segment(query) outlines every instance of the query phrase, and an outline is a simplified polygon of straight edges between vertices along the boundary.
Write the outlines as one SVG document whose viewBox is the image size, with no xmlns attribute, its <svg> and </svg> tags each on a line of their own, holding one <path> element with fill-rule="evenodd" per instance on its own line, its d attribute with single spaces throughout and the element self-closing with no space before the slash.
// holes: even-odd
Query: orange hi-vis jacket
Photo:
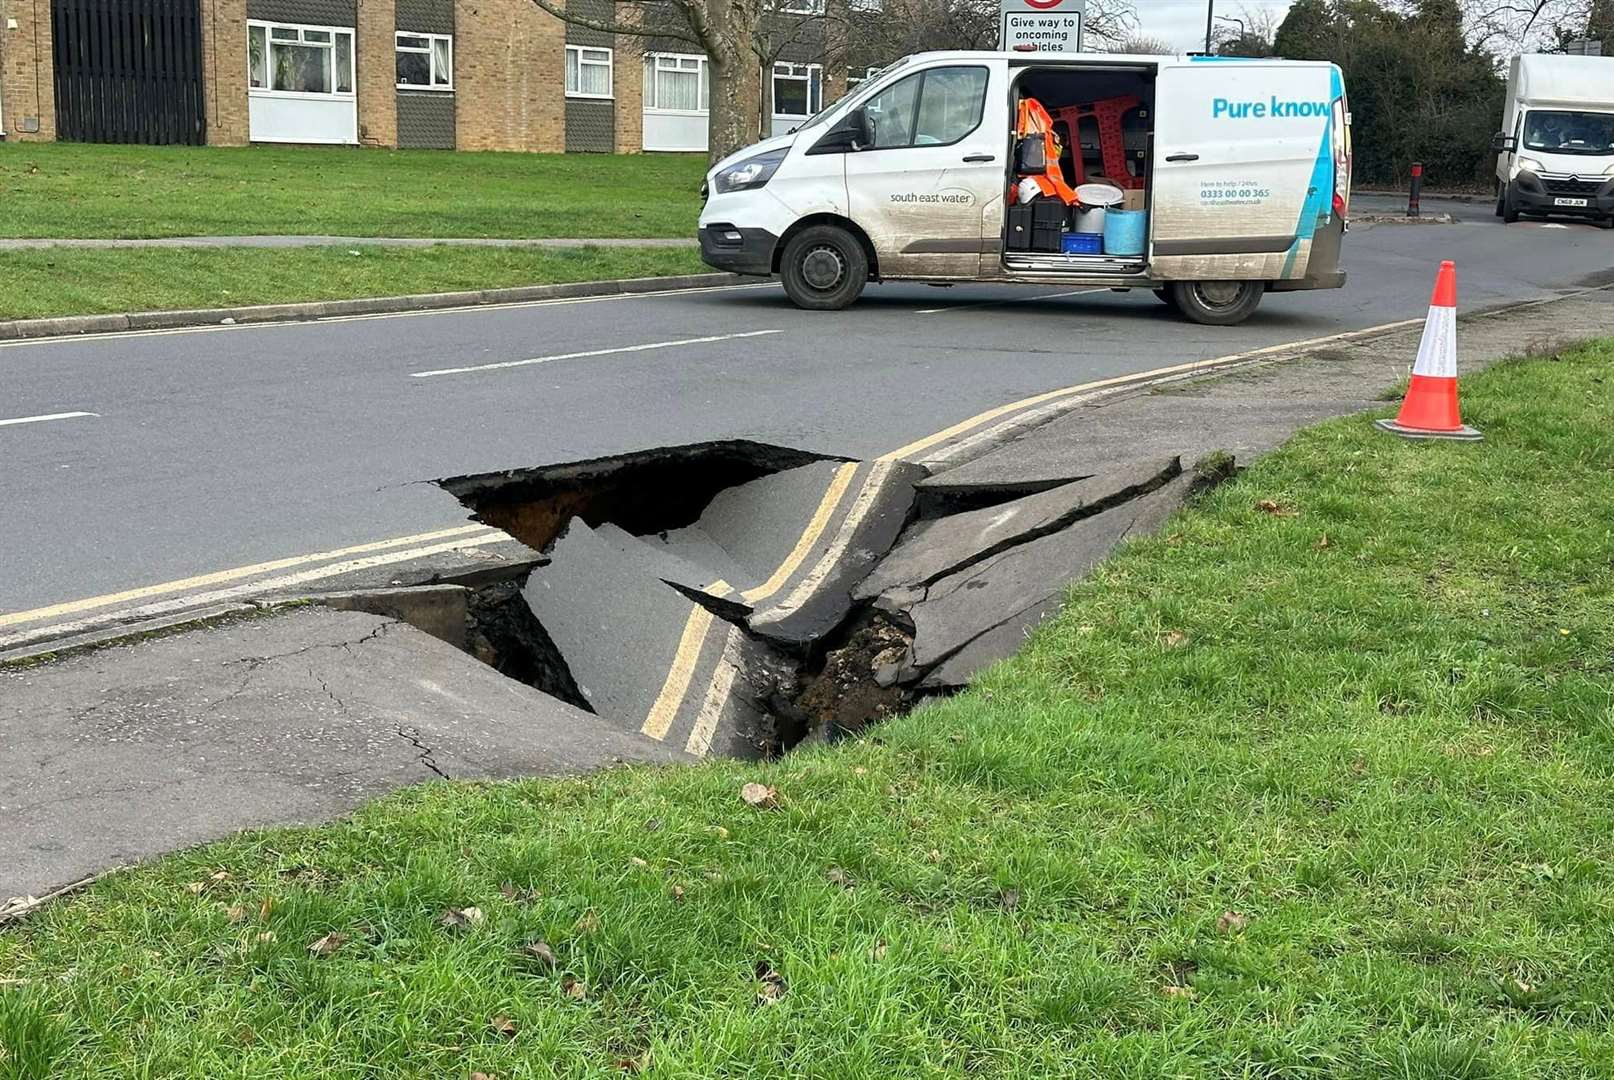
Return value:
<svg viewBox="0 0 1614 1080">
<path fill-rule="evenodd" d="M 1020 138 L 1041 133 L 1044 137 L 1047 164 L 1043 174 L 1032 177 L 1044 196 L 1060 198 L 1067 206 L 1079 204 L 1079 200 L 1074 190 L 1069 187 L 1062 174 L 1059 163 L 1059 146 L 1055 136 L 1053 118 L 1039 101 L 1033 98 L 1025 98 L 1019 103 L 1016 133 Z"/>
</svg>

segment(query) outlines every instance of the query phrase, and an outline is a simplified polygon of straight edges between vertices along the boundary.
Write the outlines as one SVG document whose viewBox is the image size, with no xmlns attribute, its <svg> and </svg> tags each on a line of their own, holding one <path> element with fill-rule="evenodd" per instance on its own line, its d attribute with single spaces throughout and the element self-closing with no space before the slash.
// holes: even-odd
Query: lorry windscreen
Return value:
<svg viewBox="0 0 1614 1080">
<path fill-rule="evenodd" d="M 1526 149 L 1544 152 L 1567 154 L 1605 155 L 1614 153 L 1614 113 L 1548 110 L 1531 110 L 1526 117 L 1523 142 Z"/>
</svg>

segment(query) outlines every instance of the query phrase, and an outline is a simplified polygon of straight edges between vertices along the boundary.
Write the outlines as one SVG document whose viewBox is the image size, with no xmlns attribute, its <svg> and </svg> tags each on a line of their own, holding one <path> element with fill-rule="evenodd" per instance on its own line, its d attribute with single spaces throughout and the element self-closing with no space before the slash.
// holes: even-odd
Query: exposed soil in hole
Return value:
<svg viewBox="0 0 1614 1080">
<path fill-rule="evenodd" d="M 896 683 L 912 641 L 911 633 L 886 614 L 868 608 L 855 616 L 832 637 L 816 670 L 805 675 L 795 705 L 806 721 L 800 739 L 831 739 L 860 733 L 870 724 L 904 713 L 916 700 L 915 692 Z"/>
<path fill-rule="evenodd" d="M 582 693 L 558 648 L 521 596 L 524 575 L 520 579 L 501 582 L 470 591 L 468 598 L 468 621 L 467 646 L 471 655 L 508 677 L 535 688 L 581 709 L 592 712 L 592 708 Z"/>
<path fill-rule="evenodd" d="M 547 466 L 446 478 L 436 482 L 472 511 L 476 519 L 506 531 L 534 550 L 543 551 L 574 516 L 593 526 L 608 522 L 639 536 L 692 525 L 716 493 L 772 473 L 834 458 L 825 455 L 744 440 L 728 440 L 675 446 Z"/>
</svg>

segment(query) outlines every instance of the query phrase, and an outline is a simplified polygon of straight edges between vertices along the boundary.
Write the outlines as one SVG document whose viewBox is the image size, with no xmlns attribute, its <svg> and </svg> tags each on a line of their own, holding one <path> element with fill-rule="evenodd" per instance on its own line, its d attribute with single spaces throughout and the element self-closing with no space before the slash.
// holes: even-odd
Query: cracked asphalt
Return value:
<svg viewBox="0 0 1614 1080">
<path fill-rule="evenodd" d="M 614 453 L 657 444 L 744 437 L 855 457 L 874 456 L 990 408 L 1056 387 L 1422 316 L 1439 259 L 1456 260 L 1462 309 L 1545 296 L 1606 280 L 1614 258 L 1614 233 L 1583 225 L 1499 224 L 1485 205 L 1424 201 L 1427 212 L 1454 212 L 1459 225 L 1364 226 L 1347 237 L 1343 262 L 1352 279 L 1344 291 L 1272 295 L 1243 327 L 1211 328 L 1184 323 L 1149 295 L 998 286 L 879 285 L 845 313 L 808 313 L 791 308 L 777 286 L 353 319 L 0 345 L 0 419 L 92 413 L 0 427 L 0 633 L 59 617 L 25 613 L 237 567 L 465 525 L 465 511 L 430 479 Z M 1363 198 L 1358 210 L 1391 209 L 1395 200 Z"/>
</svg>

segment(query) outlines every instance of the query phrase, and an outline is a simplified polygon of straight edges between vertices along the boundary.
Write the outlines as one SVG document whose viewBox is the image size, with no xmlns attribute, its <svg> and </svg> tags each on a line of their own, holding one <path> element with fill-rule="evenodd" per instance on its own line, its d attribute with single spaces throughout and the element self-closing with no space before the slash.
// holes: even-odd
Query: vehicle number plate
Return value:
<svg viewBox="0 0 1614 1080">
<path fill-rule="evenodd" d="M 1554 198 L 1554 205 L 1560 207 L 1586 207 L 1590 204 L 1587 198 L 1561 198 Z"/>
</svg>

